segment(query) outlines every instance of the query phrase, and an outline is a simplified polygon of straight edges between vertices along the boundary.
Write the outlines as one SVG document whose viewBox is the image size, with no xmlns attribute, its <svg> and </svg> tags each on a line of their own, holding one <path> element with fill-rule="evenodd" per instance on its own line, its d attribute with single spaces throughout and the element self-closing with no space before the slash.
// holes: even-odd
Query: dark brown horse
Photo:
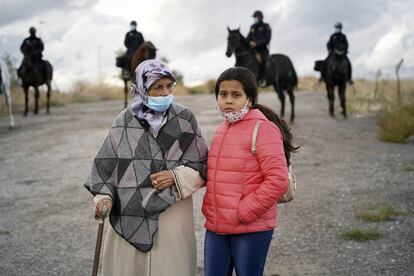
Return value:
<svg viewBox="0 0 414 276">
<path fill-rule="evenodd" d="M 131 60 L 131 64 L 125 64 L 122 67 L 122 78 L 124 82 L 124 89 L 125 97 L 124 106 L 127 107 L 128 103 L 128 96 L 129 88 L 128 82 L 135 79 L 135 70 L 139 64 L 143 61 L 148 59 L 152 59 L 156 57 L 156 48 L 151 41 L 145 41 L 134 53 Z"/>
<path fill-rule="evenodd" d="M 41 85 L 46 84 L 47 88 L 47 97 L 46 112 L 50 114 L 50 99 L 51 83 L 53 75 L 53 67 L 48 61 L 44 60 L 39 63 L 35 63 L 30 57 L 25 57 L 25 63 L 24 67 L 20 70 L 18 70 L 18 75 L 21 79 L 21 86 L 23 87 L 25 95 L 25 105 L 24 116 L 27 116 L 28 110 L 29 95 L 28 97 L 29 87 L 33 87 L 35 91 L 35 107 L 34 114 L 38 114 L 39 110 L 39 96 L 40 98 L 39 87 Z"/>
</svg>

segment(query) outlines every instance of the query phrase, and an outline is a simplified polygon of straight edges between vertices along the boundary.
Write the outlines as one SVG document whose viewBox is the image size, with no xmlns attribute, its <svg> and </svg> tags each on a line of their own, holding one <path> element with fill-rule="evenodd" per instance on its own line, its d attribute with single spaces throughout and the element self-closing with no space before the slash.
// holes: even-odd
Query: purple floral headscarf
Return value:
<svg viewBox="0 0 414 276">
<path fill-rule="evenodd" d="M 140 119 L 143 119 L 147 121 L 153 131 L 157 133 L 164 119 L 166 112 L 157 112 L 145 107 L 148 102 L 148 91 L 152 84 L 158 80 L 165 77 L 169 78 L 174 81 L 177 81 L 167 65 L 161 61 L 156 59 L 150 59 L 146 60 L 139 64 L 135 71 L 135 80 L 132 84 L 131 88 L 131 92 L 134 98 L 131 104 L 131 110 L 133 115 Z"/>
</svg>

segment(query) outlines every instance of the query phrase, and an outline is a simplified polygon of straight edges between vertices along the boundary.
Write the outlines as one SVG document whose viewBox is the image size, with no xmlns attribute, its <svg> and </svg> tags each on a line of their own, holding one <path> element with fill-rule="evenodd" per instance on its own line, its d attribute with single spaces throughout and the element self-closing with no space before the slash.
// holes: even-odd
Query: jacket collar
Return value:
<svg viewBox="0 0 414 276">
<path fill-rule="evenodd" d="M 268 120 L 265 116 L 260 110 L 256 108 L 257 109 L 251 109 L 243 119 L 244 120 L 263 120 L 267 121 Z"/>
<path fill-rule="evenodd" d="M 223 123 L 226 124 L 227 126 L 231 125 L 234 125 L 244 121 L 251 120 L 257 121 L 258 120 L 268 121 L 268 120 L 262 112 L 258 109 L 251 109 L 245 116 L 245 117 L 240 120 L 230 124 L 226 122 L 226 120 L 225 119 Z"/>
</svg>

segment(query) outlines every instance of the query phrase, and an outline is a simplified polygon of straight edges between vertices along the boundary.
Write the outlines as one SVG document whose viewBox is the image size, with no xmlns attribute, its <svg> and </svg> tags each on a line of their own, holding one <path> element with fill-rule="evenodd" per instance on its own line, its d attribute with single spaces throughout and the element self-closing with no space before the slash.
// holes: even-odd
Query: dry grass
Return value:
<svg viewBox="0 0 414 276">
<path fill-rule="evenodd" d="M 401 80 L 401 94 L 399 99 L 397 93 L 397 84 L 396 80 L 387 80 L 371 81 L 362 79 L 355 82 L 355 90 L 347 91 L 347 106 L 349 113 L 359 114 L 370 113 L 377 113 L 377 119 L 378 131 L 377 133 L 379 140 L 389 142 L 405 142 L 407 138 L 414 135 L 414 79 L 405 79 Z"/>
<path fill-rule="evenodd" d="M 51 107 L 56 106 L 63 106 L 74 103 L 80 103 L 102 101 L 124 99 L 123 87 L 121 87 L 104 84 L 91 83 L 86 81 L 77 81 L 67 93 L 64 93 L 52 90 L 51 93 L 50 103 Z M 22 88 L 18 86 L 12 86 L 11 90 L 13 113 L 23 113 L 24 109 L 24 93 Z M 40 90 L 40 98 L 39 103 L 40 113 L 46 106 L 46 87 L 42 86 Z M 0 99 L 0 117 L 8 114 L 7 109 L 3 95 Z M 34 89 L 29 89 L 29 112 L 34 111 Z"/>
<path fill-rule="evenodd" d="M 215 87 L 215 80 L 211 79 L 206 82 L 206 83 L 200 85 L 189 87 L 188 88 L 188 93 L 193 95 L 194 94 L 203 94 L 214 93 Z"/>
<path fill-rule="evenodd" d="M 349 113 L 355 114 L 374 112 L 378 113 L 378 133 L 379 139 L 386 141 L 402 141 L 414 133 L 414 115 L 412 111 L 414 106 L 414 80 L 401 80 L 401 105 L 395 105 L 396 99 L 396 81 L 392 80 L 380 80 L 377 82 L 363 79 L 359 79 L 355 81 L 354 89 L 348 86 L 347 93 L 347 105 Z M 51 106 L 62 106 L 74 103 L 92 102 L 124 99 L 123 87 L 93 83 L 85 81 L 78 81 L 73 86 L 71 90 L 66 93 L 60 93 L 57 91 L 52 91 L 51 98 Z M 212 79 L 203 84 L 191 87 L 187 87 L 179 83 L 173 92 L 177 95 L 214 93 L 215 81 Z M 318 82 L 317 77 L 307 76 L 299 78 L 298 91 L 325 91 L 325 85 Z M 24 96 L 21 87 L 12 87 L 13 107 L 14 112 L 19 113 L 23 112 L 24 106 Z M 7 109 L 4 101 L 4 97 L 0 97 L 0 116 L 7 116 Z M 40 108 L 43 109 L 46 101 L 44 87 L 42 87 L 40 102 Z M 31 90 L 29 100 L 31 112 L 33 109 L 34 103 L 33 90 Z M 266 89 L 260 89 L 261 92 L 269 91 L 274 89 L 270 87 Z"/>
<path fill-rule="evenodd" d="M 312 76 L 303 76 L 305 77 L 300 77 L 298 82 L 297 91 L 313 91 L 311 92 L 318 91 L 325 91 L 325 86 L 324 84 L 319 82 L 317 78 Z"/>
<path fill-rule="evenodd" d="M 410 103 L 399 106 L 400 105 L 395 105 L 389 110 L 384 111 L 378 115 L 377 120 L 378 130 L 377 134 L 379 139 L 382 141 L 399 143 L 404 142 L 410 137 L 414 134 L 414 103 Z"/>
<path fill-rule="evenodd" d="M 369 80 L 362 79 L 355 81 L 354 90 L 348 88 L 347 95 L 347 106 L 350 111 L 354 113 L 359 113 L 376 112 L 388 110 L 397 102 L 397 82 L 394 80 L 390 80 L 382 79 L 377 82 Z M 401 101 L 403 104 L 414 102 L 414 79 L 405 79 L 401 81 Z"/>
</svg>

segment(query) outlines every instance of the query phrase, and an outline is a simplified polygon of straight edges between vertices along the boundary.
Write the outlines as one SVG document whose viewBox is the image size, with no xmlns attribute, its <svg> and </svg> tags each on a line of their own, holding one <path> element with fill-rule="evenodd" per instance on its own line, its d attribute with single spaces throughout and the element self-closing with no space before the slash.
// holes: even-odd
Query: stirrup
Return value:
<svg viewBox="0 0 414 276">
<path fill-rule="evenodd" d="M 258 83 L 260 87 L 264 88 L 264 87 L 268 86 L 265 84 L 267 84 L 265 79 L 263 79 L 259 80 L 259 83 Z"/>
</svg>

